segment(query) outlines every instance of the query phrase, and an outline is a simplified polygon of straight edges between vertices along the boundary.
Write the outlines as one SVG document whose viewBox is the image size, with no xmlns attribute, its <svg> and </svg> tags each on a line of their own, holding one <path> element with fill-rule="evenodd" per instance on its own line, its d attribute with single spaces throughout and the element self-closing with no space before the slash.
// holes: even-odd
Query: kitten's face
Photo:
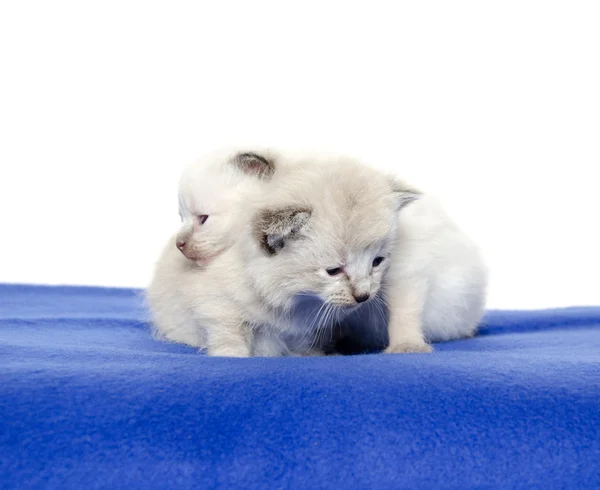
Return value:
<svg viewBox="0 0 600 490">
<path fill-rule="evenodd" d="M 309 178 L 296 191 L 296 195 L 300 196 L 305 204 L 289 206 L 276 221 L 285 225 L 281 230 L 265 224 L 261 219 L 272 220 L 273 212 L 260 215 L 255 222 L 255 229 L 263 232 L 262 248 L 270 257 L 259 261 L 264 270 L 259 273 L 267 274 L 277 285 L 275 296 L 282 299 L 304 294 L 316 296 L 324 302 L 339 307 L 352 307 L 369 300 L 379 293 L 384 275 L 389 265 L 390 252 L 395 240 L 397 213 L 403 198 L 393 188 L 390 179 L 372 169 L 349 161 L 342 164 L 326 167 L 316 179 Z M 402 194 L 408 203 L 408 191 Z"/>
<path fill-rule="evenodd" d="M 316 206 L 312 216 L 313 221 L 306 230 L 308 236 L 304 244 L 302 239 L 289 246 L 298 249 L 306 245 L 306 249 L 300 252 L 302 259 L 295 263 L 299 276 L 303 277 L 310 290 L 326 303 L 341 307 L 355 306 L 375 297 L 380 289 L 383 275 L 388 266 L 391 246 L 395 237 L 396 225 L 396 213 L 390 193 L 381 195 L 376 192 L 370 193 L 364 189 L 365 193 L 353 202 L 335 199 L 332 203 L 325 199 L 326 206 Z"/>
<path fill-rule="evenodd" d="M 298 277 L 302 279 L 303 285 L 302 289 L 319 297 L 323 302 L 342 307 L 352 307 L 376 297 L 381 287 L 383 275 L 389 264 L 389 244 L 393 236 L 392 226 L 389 232 L 378 237 L 368 246 L 363 246 L 356 244 L 348 244 L 338 247 L 336 251 L 326 252 L 319 248 L 315 248 L 312 253 L 303 254 L 304 262 L 295 264 Z"/>
<path fill-rule="evenodd" d="M 313 266 L 316 271 L 317 278 L 313 279 L 313 289 L 324 302 L 337 306 L 353 306 L 367 301 L 376 296 L 380 289 L 383 275 L 389 263 L 389 244 L 392 232 L 377 238 L 373 244 L 367 247 L 346 247 L 338 254 L 333 254 L 326 258 L 325 256 L 318 257 Z M 328 267 L 322 266 L 331 262 L 336 266 Z"/>
<path fill-rule="evenodd" d="M 230 188 L 216 185 L 211 189 L 198 189 L 195 195 L 181 197 L 180 204 L 180 214 L 182 221 L 180 229 L 176 237 L 176 245 L 187 258 L 196 262 L 200 265 L 205 265 L 232 245 L 235 238 L 232 233 L 235 228 L 236 209 L 238 202 L 232 194 Z M 220 188 L 220 193 L 212 192 Z"/>
<path fill-rule="evenodd" d="M 203 161 L 185 171 L 180 182 L 179 203 L 179 211 L 182 223 L 176 238 L 176 246 L 187 258 L 201 265 L 205 265 L 233 245 L 239 234 L 240 224 L 245 215 L 244 202 L 261 183 L 269 180 L 275 170 L 272 161 L 254 153 L 239 152 L 230 154 L 220 152 L 210 155 Z"/>
</svg>

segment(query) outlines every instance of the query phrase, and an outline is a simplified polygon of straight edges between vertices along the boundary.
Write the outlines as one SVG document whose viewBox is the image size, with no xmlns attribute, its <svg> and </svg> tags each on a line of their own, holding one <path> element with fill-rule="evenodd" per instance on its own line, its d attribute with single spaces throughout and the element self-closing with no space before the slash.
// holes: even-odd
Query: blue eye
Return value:
<svg viewBox="0 0 600 490">
<path fill-rule="evenodd" d="M 198 218 L 198 220 L 201 225 L 205 223 L 207 220 L 209 216 L 210 215 L 199 215 Z"/>
<path fill-rule="evenodd" d="M 372 265 L 374 266 L 372 267 L 376 267 L 378 266 L 383 262 L 385 258 L 383 257 L 376 257 L 373 261 Z"/>
<path fill-rule="evenodd" d="M 336 268 L 332 268 L 326 269 L 326 271 L 330 276 L 334 276 L 339 274 L 342 272 L 342 268 L 340 267 L 334 267 Z"/>
</svg>

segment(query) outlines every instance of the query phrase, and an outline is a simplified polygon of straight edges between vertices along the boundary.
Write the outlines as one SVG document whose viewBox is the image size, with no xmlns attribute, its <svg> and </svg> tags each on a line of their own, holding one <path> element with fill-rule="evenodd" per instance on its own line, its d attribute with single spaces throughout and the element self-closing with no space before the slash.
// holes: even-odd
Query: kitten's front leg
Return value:
<svg viewBox="0 0 600 490">
<path fill-rule="evenodd" d="M 273 331 L 268 327 L 263 327 L 255 330 L 252 339 L 252 355 L 258 357 L 273 357 L 282 356 L 287 354 L 287 348 L 280 335 Z"/>
<path fill-rule="evenodd" d="M 207 343 L 208 356 L 233 357 L 250 357 L 251 353 L 251 341 L 249 328 L 242 322 L 226 321 L 207 329 L 208 336 Z"/>
<path fill-rule="evenodd" d="M 388 332 L 389 336 L 389 345 L 384 353 L 428 353 L 432 352 L 431 346 L 425 342 L 422 330 L 422 315 L 427 289 L 426 281 L 420 280 L 407 280 L 406 278 L 396 284 L 392 282 L 389 285 L 387 299 L 389 314 Z"/>
</svg>

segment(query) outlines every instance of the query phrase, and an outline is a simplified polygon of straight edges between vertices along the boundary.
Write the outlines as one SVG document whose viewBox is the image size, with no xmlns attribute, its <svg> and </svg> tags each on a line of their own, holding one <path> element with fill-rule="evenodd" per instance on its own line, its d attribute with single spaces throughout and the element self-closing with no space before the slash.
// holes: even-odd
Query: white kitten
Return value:
<svg viewBox="0 0 600 490">
<path fill-rule="evenodd" d="M 210 354 L 219 355 L 245 356 L 250 354 L 247 340 L 249 327 L 238 303 L 252 305 L 256 297 L 239 284 L 243 269 L 236 252 L 232 250 L 243 222 L 251 220 L 252 200 L 261 192 L 274 173 L 273 161 L 255 153 L 224 150 L 207 155 L 184 171 L 180 180 L 179 203 L 182 224 L 180 230 L 166 245 L 156 265 L 154 276 L 146 292 L 156 334 L 169 340 L 207 349 Z"/>
<path fill-rule="evenodd" d="M 426 342 L 451 340 L 474 335 L 484 312 L 487 283 L 487 270 L 478 249 L 468 236 L 449 218 L 435 199 L 429 196 L 423 196 L 401 212 L 398 219 L 398 231 L 390 268 L 386 278 L 385 296 L 389 311 L 389 346 L 385 352 L 428 352 L 432 349 Z"/>
</svg>

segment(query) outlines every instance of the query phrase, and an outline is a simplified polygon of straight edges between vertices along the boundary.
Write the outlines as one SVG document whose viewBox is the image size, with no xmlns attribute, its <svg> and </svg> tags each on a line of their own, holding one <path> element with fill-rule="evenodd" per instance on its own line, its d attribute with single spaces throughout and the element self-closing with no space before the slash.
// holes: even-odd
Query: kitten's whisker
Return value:
<svg viewBox="0 0 600 490">
<path fill-rule="evenodd" d="M 340 319 L 341 309 L 338 307 L 335 308 L 335 313 L 334 322 L 333 324 L 330 328 L 330 341 L 329 339 L 330 344 L 333 343 L 334 337 L 334 331 L 337 326 L 340 325 Z"/>
<path fill-rule="evenodd" d="M 316 334 L 311 345 L 311 349 L 315 348 L 319 344 L 321 337 L 323 331 L 326 326 L 327 320 L 330 315 L 333 306 L 329 303 L 325 303 L 326 306 L 325 310 L 317 327 Z"/>
<path fill-rule="evenodd" d="M 339 312 L 339 307 L 332 305 L 329 317 L 328 317 L 325 325 L 323 331 L 323 342 L 325 339 L 326 334 L 327 336 L 327 331 L 329 331 L 330 337 L 330 343 L 333 339 L 333 326 L 335 323 L 337 316 Z"/>
<path fill-rule="evenodd" d="M 315 331 L 313 333 L 313 337 L 311 338 L 310 349 L 311 350 L 315 347 L 318 342 L 321 327 L 323 318 L 326 316 L 329 308 L 329 304 L 328 303 L 324 303 L 325 308 L 322 315 L 319 318 L 319 322 L 317 323 Z"/>
<path fill-rule="evenodd" d="M 335 307 L 332 305 L 329 310 L 328 314 L 325 319 L 322 326 L 320 344 L 324 342 L 327 331 L 329 329 L 329 325 L 332 317 L 334 313 Z"/>
<path fill-rule="evenodd" d="M 313 320 L 308 328 L 303 333 L 301 339 L 301 343 L 305 341 L 312 334 L 316 324 L 318 329 L 318 323 L 320 315 L 323 309 L 326 305 L 326 304 L 327 303 L 323 302 L 316 312 L 316 313 Z"/>
<path fill-rule="evenodd" d="M 317 325 L 319 321 L 319 318 L 323 309 L 327 305 L 324 301 L 318 309 L 313 310 L 314 317 L 310 324 L 303 331 L 299 341 L 299 345 L 302 346 L 310 337 L 311 341 L 311 345 L 312 347 L 312 338 L 314 334 L 315 325 Z"/>
<path fill-rule="evenodd" d="M 381 297 L 382 296 L 377 295 L 374 299 L 375 300 L 374 304 L 377 308 L 382 320 L 383 324 L 387 329 L 386 314 L 387 305 L 385 302 Z M 381 342 L 385 342 L 385 335 L 382 329 L 378 329 L 378 337 Z"/>
</svg>

